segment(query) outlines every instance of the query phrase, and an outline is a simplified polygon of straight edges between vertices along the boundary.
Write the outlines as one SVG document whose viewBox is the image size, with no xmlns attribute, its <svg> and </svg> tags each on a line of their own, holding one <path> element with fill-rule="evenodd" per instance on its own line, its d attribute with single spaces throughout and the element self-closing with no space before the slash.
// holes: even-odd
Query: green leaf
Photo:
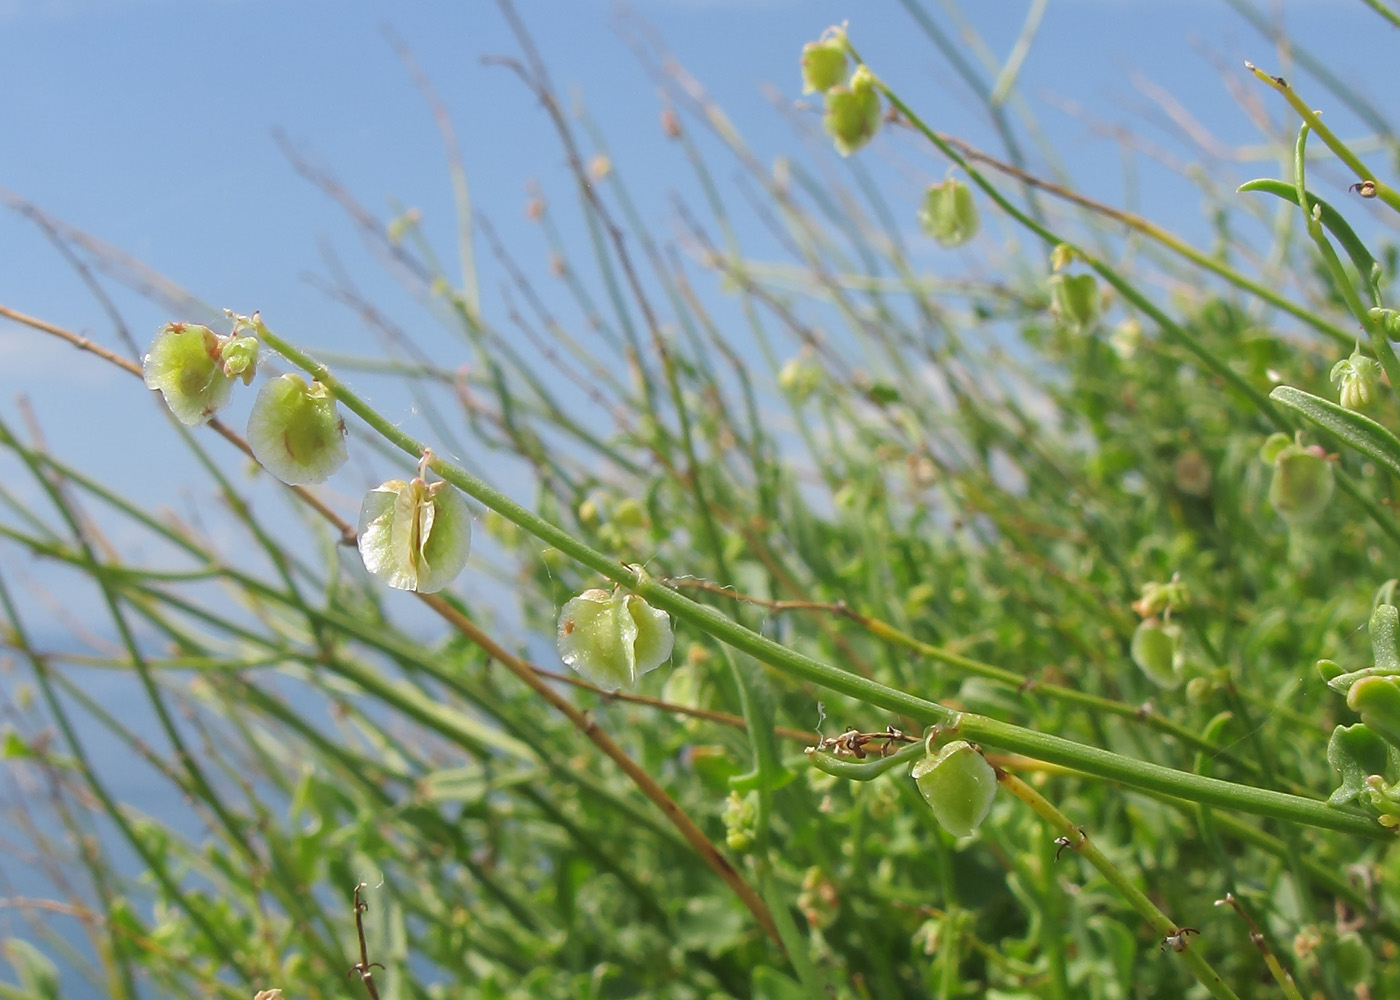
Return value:
<svg viewBox="0 0 1400 1000">
<path fill-rule="evenodd" d="M 1365 779 L 1370 775 L 1383 773 L 1389 762 L 1388 744 L 1365 725 L 1359 723 L 1349 726 L 1337 726 L 1330 737 L 1327 750 L 1328 763 L 1341 775 L 1341 783 L 1328 798 L 1329 805 L 1338 806 L 1351 801 L 1365 791 Z"/>
<path fill-rule="evenodd" d="M 1391 604 L 1379 604 L 1369 620 L 1368 628 L 1373 650 L 1373 662 L 1376 667 L 1385 669 L 1392 673 L 1400 673 L 1400 649 L 1397 644 L 1397 633 L 1400 629 L 1400 609 Z"/>
<path fill-rule="evenodd" d="M 1348 707 L 1360 714 L 1363 723 L 1393 745 L 1400 747 L 1400 681 L 1393 677 L 1373 676 L 1363 678 L 1351 686 L 1347 696 Z"/>
<path fill-rule="evenodd" d="M 1400 475 L 1400 439 L 1371 418 L 1291 386 L 1279 386 L 1270 393 L 1270 398 L 1296 411 L 1345 442 L 1367 457 L 1382 464 L 1396 475 Z"/>
</svg>

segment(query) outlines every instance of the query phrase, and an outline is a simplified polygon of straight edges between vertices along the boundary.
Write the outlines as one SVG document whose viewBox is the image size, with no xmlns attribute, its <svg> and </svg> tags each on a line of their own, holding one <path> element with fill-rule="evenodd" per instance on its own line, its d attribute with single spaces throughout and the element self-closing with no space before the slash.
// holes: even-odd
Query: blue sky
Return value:
<svg viewBox="0 0 1400 1000">
<path fill-rule="evenodd" d="M 481 64 L 481 55 L 516 51 L 494 3 L 335 0 L 0 0 L 0 185 L 155 268 L 216 306 L 261 312 L 277 329 L 313 348 L 372 349 L 350 316 L 305 283 L 306 271 L 325 272 L 322 249 L 331 245 L 367 293 L 411 329 L 427 325 L 425 316 L 370 260 L 341 211 L 297 176 L 271 137 L 276 128 L 386 220 L 400 205 L 415 206 L 443 253 L 452 252 L 452 204 L 442 148 L 428 110 L 382 32 L 387 24 L 405 41 L 453 114 L 475 203 L 530 272 L 547 282 L 547 252 L 523 212 L 529 178 L 563 201 L 569 193 L 563 159 L 538 106 L 508 72 Z M 1018 86 L 1086 194 L 1117 204 L 1125 199 L 1124 158 L 1114 143 L 1065 106 L 1078 104 L 1103 123 L 1127 124 L 1174 157 L 1199 157 L 1141 86 L 1156 85 L 1226 145 L 1258 143 L 1260 133 L 1229 93 L 1216 63 L 1282 122 L 1282 102 L 1242 76 L 1243 57 L 1286 72 L 1328 105 L 1327 118 L 1345 136 L 1363 129 L 1225 3 L 1058 0 L 1050 5 Z M 991 129 L 969 94 L 898 3 L 690 0 L 641 0 L 634 6 L 716 98 L 763 158 L 805 155 L 763 88 L 787 103 L 798 99 L 797 58 L 801 43 L 844 18 L 864 56 L 936 126 L 995 149 Z M 197 479 L 158 410 L 134 382 L 37 335 L 0 322 L 0 417 L 16 420 L 15 395 L 28 394 L 54 451 L 152 502 L 177 502 Z M 599 122 L 648 219 L 661 234 L 674 231 L 671 191 L 690 193 L 678 152 L 659 132 L 657 90 L 618 32 L 615 7 L 600 0 L 526 0 L 519 5 L 561 89 L 582 99 Z M 54 248 L 20 215 L 0 209 L 0 303 L 115 343 L 103 311 Z M 1316 0 L 1283 6 L 1290 31 L 1381 103 L 1394 89 L 1393 31 L 1356 0 Z M 1199 191 L 1141 155 L 1133 204 L 1167 226 L 1206 241 Z M 1011 49 L 1029 2 L 967 3 L 968 16 L 1000 59 Z M 112 292 L 142 342 L 171 315 L 116 287 Z M 361 468 L 331 482 L 350 510 L 370 474 Z M 1279 169 L 1263 162 L 1220 168 L 1226 183 Z M 912 211 L 919 183 L 895 179 L 891 197 Z M 485 260 L 482 281 L 488 303 L 501 279 Z M 939 0 L 928 0 L 929 13 L 955 35 Z M 766 250 L 755 222 L 751 245 Z M 987 239 L 1007 238 L 994 224 Z"/>
</svg>

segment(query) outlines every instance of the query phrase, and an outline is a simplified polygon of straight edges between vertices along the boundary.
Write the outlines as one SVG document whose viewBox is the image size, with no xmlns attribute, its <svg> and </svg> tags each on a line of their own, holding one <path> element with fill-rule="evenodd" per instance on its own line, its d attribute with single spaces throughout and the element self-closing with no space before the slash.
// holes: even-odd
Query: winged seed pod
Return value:
<svg viewBox="0 0 1400 1000">
<path fill-rule="evenodd" d="M 828 29 L 818 41 L 805 43 L 802 51 L 801 66 L 804 94 L 819 92 L 823 93 L 840 84 L 846 73 L 847 63 L 847 40 L 844 28 L 834 27 Z"/>
<path fill-rule="evenodd" d="M 1273 469 L 1268 498 L 1275 511 L 1290 525 L 1300 525 L 1315 520 L 1327 507 L 1335 486 L 1334 469 L 1320 446 L 1304 446 L 1298 441 L 1289 442 L 1285 434 L 1270 435 L 1261 452 L 1261 458 L 1272 463 Z"/>
<path fill-rule="evenodd" d="M 882 106 L 874 76 L 866 66 L 860 65 L 855 71 L 845 87 L 835 86 L 826 92 L 826 109 L 823 121 L 824 128 L 833 138 L 836 149 L 843 157 L 852 154 L 872 139 L 878 130 L 881 122 Z"/>
<path fill-rule="evenodd" d="M 563 662 L 590 682 L 605 688 L 632 687 L 640 676 L 669 660 L 674 640 L 669 614 L 653 607 L 637 595 L 616 590 L 590 589 L 567 601 L 561 610 L 557 634 L 558 649 Z"/>
<path fill-rule="evenodd" d="M 337 412 L 335 399 L 323 384 L 314 380 L 309 385 L 296 373 L 287 373 L 266 383 L 258 394 L 249 417 L 247 432 L 248 443 L 259 463 L 281 481 L 292 486 L 323 483 L 349 459 L 344 440 L 345 427 Z"/>
<path fill-rule="evenodd" d="M 426 456 L 418 477 L 409 482 L 390 480 L 369 492 L 362 503 L 357 526 L 359 550 L 366 569 L 392 588 L 433 594 L 448 585 L 462 570 L 469 556 L 471 537 L 471 511 L 459 492 L 444 481 L 428 485 L 423 478 L 427 463 Z"/>
<path fill-rule="evenodd" d="M 221 337 L 208 328 L 197 324 L 174 322 L 161 326 L 143 360 L 143 375 L 147 387 L 161 392 L 168 407 L 182 424 L 193 426 L 207 422 L 231 397 L 235 377 L 241 375 L 250 382 L 256 364 L 258 341 L 250 337 Z"/>
<path fill-rule="evenodd" d="M 1165 622 L 1155 617 L 1147 617 L 1137 627 L 1130 643 L 1130 655 L 1136 665 L 1152 682 L 1163 688 L 1174 689 L 1180 686 L 1183 680 L 1183 632 L 1181 626 L 1173 622 Z"/>
<path fill-rule="evenodd" d="M 1050 288 L 1052 300 L 1052 310 L 1064 325 L 1075 331 L 1087 331 L 1095 326 L 1099 317 L 1101 302 L 1096 280 L 1092 274 L 1069 275 L 1057 274 L 1050 278 Z"/>
<path fill-rule="evenodd" d="M 943 247 L 952 248 L 962 246 L 977 234 L 980 224 L 976 204 L 969 186 L 960 180 L 949 178 L 942 183 L 929 186 L 918 214 L 920 224 L 924 231 Z"/>
<path fill-rule="evenodd" d="M 967 836 L 974 832 L 987 816 L 997 788 L 996 773 L 980 752 L 967 741 L 958 740 L 948 743 L 936 752 L 931 752 L 912 766 L 911 773 L 921 793 L 932 809 L 939 824 L 956 837 Z"/>
</svg>

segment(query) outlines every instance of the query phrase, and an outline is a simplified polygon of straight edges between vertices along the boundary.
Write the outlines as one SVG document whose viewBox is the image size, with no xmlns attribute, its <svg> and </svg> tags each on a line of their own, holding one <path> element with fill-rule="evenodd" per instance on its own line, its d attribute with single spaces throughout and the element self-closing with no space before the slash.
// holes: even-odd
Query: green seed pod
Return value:
<svg viewBox="0 0 1400 1000">
<path fill-rule="evenodd" d="M 935 753 L 930 753 L 912 766 L 911 775 L 941 826 L 956 837 L 968 836 L 978 828 L 989 812 L 997 787 L 996 772 L 979 751 L 966 741 L 949 742 Z"/>
<path fill-rule="evenodd" d="M 922 206 L 918 213 L 919 222 L 924 231 L 942 246 L 952 248 L 965 244 L 977 234 L 980 224 L 977 208 L 971 189 L 965 182 L 950 178 L 940 184 L 932 185 L 927 189 Z"/>
<path fill-rule="evenodd" d="M 813 395 L 820 386 L 822 378 L 822 370 L 811 358 L 807 352 L 803 352 L 784 363 L 777 376 L 777 382 L 779 389 L 800 404 Z"/>
<path fill-rule="evenodd" d="M 1340 405 L 1350 410 L 1363 411 L 1373 408 L 1379 397 L 1378 390 L 1382 367 L 1378 361 L 1361 354 L 1358 349 L 1350 357 L 1338 361 L 1331 370 L 1330 380 L 1338 385 Z"/>
<path fill-rule="evenodd" d="M 344 424 L 338 414 L 335 400 L 328 389 L 317 380 L 307 384 L 299 374 L 289 373 L 266 382 L 254 403 L 247 427 L 248 443 L 259 463 L 284 483 L 295 485 L 317 484 L 325 481 L 348 460 Z"/>
<path fill-rule="evenodd" d="M 1056 274 L 1050 278 L 1052 310 L 1063 325 L 1080 332 L 1092 329 L 1097 323 L 1101 307 L 1101 300 L 1095 277 L 1091 274 L 1070 275 Z"/>
<path fill-rule="evenodd" d="M 207 422 L 230 398 L 234 381 L 225 371 L 221 362 L 222 340 L 207 327 L 184 323 L 170 323 L 160 328 L 143 362 L 143 376 L 148 388 L 160 391 L 171 411 L 182 424 L 193 426 Z"/>
<path fill-rule="evenodd" d="M 1174 689 L 1180 686 L 1183 680 L 1182 631 L 1180 626 L 1171 622 L 1165 623 L 1156 618 L 1146 618 L 1138 626 L 1131 640 L 1130 651 L 1133 661 L 1152 682 L 1165 689 Z"/>
<path fill-rule="evenodd" d="M 1294 439 L 1285 432 L 1276 432 L 1269 435 L 1261 446 L 1259 453 L 1260 460 L 1271 466 L 1282 452 L 1294 444 Z"/>
<path fill-rule="evenodd" d="M 1215 684 L 1210 678 L 1197 676 L 1187 682 L 1185 694 L 1188 702 L 1198 706 L 1206 705 L 1215 693 Z"/>
<path fill-rule="evenodd" d="M 1269 491 L 1269 502 L 1280 516 L 1291 525 L 1300 525 L 1315 520 L 1326 508 L 1334 490 L 1334 471 L 1323 450 L 1316 446 L 1304 447 L 1295 443 L 1279 451 L 1274 460 L 1274 469 Z"/>
<path fill-rule="evenodd" d="M 834 87 L 826 93 L 826 110 L 823 120 L 824 127 L 833 138 L 837 151 L 843 156 L 848 156 L 869 142 L 880 128 L 882 107 L 879 93 L 875 86 L 875 79 L 866 66 L 860 65 L 852 75 L 847 87 Z"/>
<path fill-rule="evenodd" d="M 801 69 L 804 95 L 817 92 L 825 93 L 840 84 L 845 77 L 847 68 L 847 43 L 845 31 L 840 28 L 831 28 L 825 33 L 822 39 L 804 44 L 801 59 Z"/>
<path fill-rule="evenodd" d="M 366 568 L 392 588 L 434 594 L 449 584 L 464 568 L 471 548 L 471 511 L 459 492 L 444 481 L 428 485 L 421 476 L 409 482 L 391 480 L 368 492 L 359 511 L 357 544 Z"/>
<path fill-rule="evenodd" d="M 1373 971 L 1374 959 L 1371 951 L 1356 931 L 1349 931 L 1338 936 L 1332 955 L 1332 962 L 1343 983 L 1348 989 L 1353 990 L 1369 982 Z"/>
<path fill-rule="evenodd" d="M 647 516 L 644 506 L 636 499 L 629 496 L 620 500 L 612 510 L 610 520 L 621 529 L 634 529 L 644 527 L 647 521 Z"/>
<path fill-rule="evenodd" d="M 591 588 L 567 602 L 561 610 L 557 635 L 559 653 L 564 663 L 591 682 L 605 688 L 631 687 L 645 673 L 659 666 L 670 657 L 674 641 L 669 614 L 651 606 L 638 595 Z"/>
</svg>

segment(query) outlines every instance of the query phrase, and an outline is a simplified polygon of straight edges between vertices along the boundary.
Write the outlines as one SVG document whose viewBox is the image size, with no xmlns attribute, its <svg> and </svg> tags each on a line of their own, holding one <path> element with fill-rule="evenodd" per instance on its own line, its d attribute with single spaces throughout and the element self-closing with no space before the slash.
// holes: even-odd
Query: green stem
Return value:
<svg viewBox="0 0 1400 1000">
<path fill-rule="evenodd" d="M 614 561 L 461 468 L 434 455 L 429 466 L 445 480 L 568 556 L 679 618 L 794 679 L 812 683 L 925 724 L 938 724 L 955 730 L 967 738 L 1133 786 L 1157 790 L 1183 798 L 1377 839 L 1391 839 L 1393 834 L 1365 817 L 1333 810 L 1321 801 L 1191 774 L 977 715 L 963 714 L 927 699 L 901 691 L 807 656 L 748 629 L 712 607 L 701 604 L 649 578 L 640 569 Z M 317 360 L 268 330 L 259 319 L 258 330 L 265 343 L 328 387 L 335 397 L 383 437 L 412 457 L 422 456 L 425 445 L 382 416 Z"/>
<path fill-rule="evenodd" d="M 1400 194 L 1376 178 L 1374 174 L 1322 121 L 1318 114 L 1304 102 L 1282 77 L 1273 76 L 1246 61 L 1245 67 L 1260 80 L 1279 92 L 1301 118 L 1347 166 L 1358 178 L 1374 187 L 1374 197 L 1378 197 L 1393 210 L 1400 212 Z"/>
</svg>

